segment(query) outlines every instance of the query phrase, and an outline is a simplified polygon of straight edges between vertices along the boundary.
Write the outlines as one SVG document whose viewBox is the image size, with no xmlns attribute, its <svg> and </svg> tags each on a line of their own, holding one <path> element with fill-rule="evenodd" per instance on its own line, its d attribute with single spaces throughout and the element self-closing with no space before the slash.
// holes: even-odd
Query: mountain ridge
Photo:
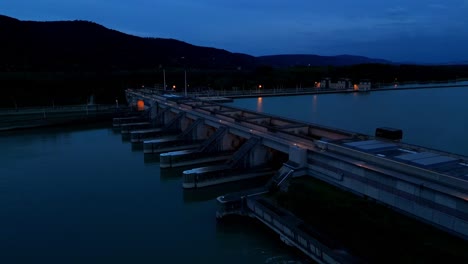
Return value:
<svg viewBox="0 0 468 264">
<path fill-rule="evenodd" d="M 230 52 L 226 50 L 217 48 L 197 46 L 180 40 L 164 38 L 148 38 L 136 36 L 105 27 L 94 22 L 81 20 L 67 21 L 23 21 L 0 14 L 0 28 L 6 28 L 0 32 L 0 37 L 6 40 L 0 44 L 0 54 L 4 59 L 0 66 L 0 70 L 67 70 L 88 69 L 92 70 L 103 69 L 127 69 L 165 67 L 187 67 L 221 69 L 252 69 L 260 65 L 267 65 L 280 68 L 298 66 L 320 66 L 329 65 L 338 66 L 368 63 L 391 63 L 390 61 L 350 55 L 326 56 L 307 54 L 287 54 L 255 57 L 247 54 Z"/>
</svg>

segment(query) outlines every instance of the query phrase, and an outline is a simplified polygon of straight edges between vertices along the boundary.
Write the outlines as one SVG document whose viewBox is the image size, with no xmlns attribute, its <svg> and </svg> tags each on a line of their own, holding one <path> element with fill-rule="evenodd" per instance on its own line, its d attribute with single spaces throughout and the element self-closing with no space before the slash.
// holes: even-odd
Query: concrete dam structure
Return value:
<svg viewBox="0 0 468 264">
<path fill-rule="evenodd" d="M 396 210 L 468 240 L 468 158 L 450 153 L 443 152 L 390 140 L 292 120 L 284 118 L 190 98 L 156 94 L 149 90 L 126 90 L 127 100 L 131 106 L 143 104 L 148 116 L 147 120 L 113 120 L 115 124 L 127 133 L 138 135 L 138 142 L 143 145 L 146 153 L 162 153 L 160 157 L 161 167 L 194 166 L 183 172 L 183 188 L 196 188 L 255 177 L 270 177 L 270 187 L 283 188 L 291 178 L 305 175 L 319 179 L 342 189 L 389 206 Z M 218 160 L 218 164 L 202 167 L 200 163 Z"/>
</svg>

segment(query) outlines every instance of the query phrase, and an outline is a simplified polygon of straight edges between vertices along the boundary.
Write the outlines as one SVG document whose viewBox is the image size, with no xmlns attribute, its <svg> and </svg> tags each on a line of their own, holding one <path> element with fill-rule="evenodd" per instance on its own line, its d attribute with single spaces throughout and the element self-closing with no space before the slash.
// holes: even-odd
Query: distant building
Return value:
<svg viewBox="0 0 468 264">
<path fill-rule="evenodd" d="M 353 90 L 356 91 L 369 91 L 371 88 L 371 82 L 368 80 L 361 80 L 359 84 L 354 84 L 353 86 Z"/>
<path fill-rule="evenodd" d="M 318 87 L 328 89 L 330 88 L 330 78 L 325 78 L 320 81 L 320 86 Z"/>
<path fill-rule="evenodd" d="M 329 78 L 325 78 L 321 80 L 319 88 L 331 89 L 340 90 L 352 89 L 353 86 L 351 81 L 350 79 L 342 78 L 335 82 L 333 81 Z"/>
<path fill-rule="evenodd" d="M 361 80 L 359 84 L 359 91 L 369 91 L 371 88 L 371 84 L 370 80 Z"/>
</svg>

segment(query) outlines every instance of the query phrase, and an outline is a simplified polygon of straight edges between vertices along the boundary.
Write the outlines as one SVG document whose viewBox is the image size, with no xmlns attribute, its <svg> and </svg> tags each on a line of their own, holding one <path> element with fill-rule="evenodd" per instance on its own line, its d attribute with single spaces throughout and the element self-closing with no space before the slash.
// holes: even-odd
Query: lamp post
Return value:
<svg viewBox="0 0 468 264">
<path fill-rule="evenodd" d="M 166 82 L 165 69 L 163 69 L 163 86 L 164 84 L 163 90 L 166 91 Z"/>
<path fill-rule="evenodd" d="M 182 56 L 181 58 L 183 62 L 184 72 L 184 96 L 187 97 L 187 81 L 186 66 L 186 60 L 185 56 Z"/>
</svg>

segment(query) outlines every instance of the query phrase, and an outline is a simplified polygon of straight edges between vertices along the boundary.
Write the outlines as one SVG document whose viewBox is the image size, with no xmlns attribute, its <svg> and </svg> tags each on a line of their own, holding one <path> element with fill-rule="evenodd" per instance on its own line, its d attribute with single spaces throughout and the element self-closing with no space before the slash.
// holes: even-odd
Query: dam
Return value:
<svg viewBox="0 0 468 264">
<path fill-rule="evenodd" d="M 127 98 L 130 105 L 135 105 L 139 102 L 143 102 L 148 113 L 148 122 L 157 121 L 154 127 L 172 123 L 173 135 L 184 139 L 188 145 L 198 141 L 202 144 L 187 151 L 192 157 L 200 157 L 228 153 L 226 158 L 221 164 L 203 167 L 197 167 L 184 171 L 183 187 L 188 188 L 195 188 L 254 177 L 271 177 L 279 189 L 291 178 L 305 175 L 319 179 L 342 189 L 387 205 L 396 210 L 463 238 L 468 239 L 468 158 L 463 156 L 402 143 L 397 140 L 360 134 L 259 113 L 190 98 L 170 97 L 143 90 L 126 90 Z M 183 156 L 183 150 L 162 154 L 167 157 Z"/>
</svg>

